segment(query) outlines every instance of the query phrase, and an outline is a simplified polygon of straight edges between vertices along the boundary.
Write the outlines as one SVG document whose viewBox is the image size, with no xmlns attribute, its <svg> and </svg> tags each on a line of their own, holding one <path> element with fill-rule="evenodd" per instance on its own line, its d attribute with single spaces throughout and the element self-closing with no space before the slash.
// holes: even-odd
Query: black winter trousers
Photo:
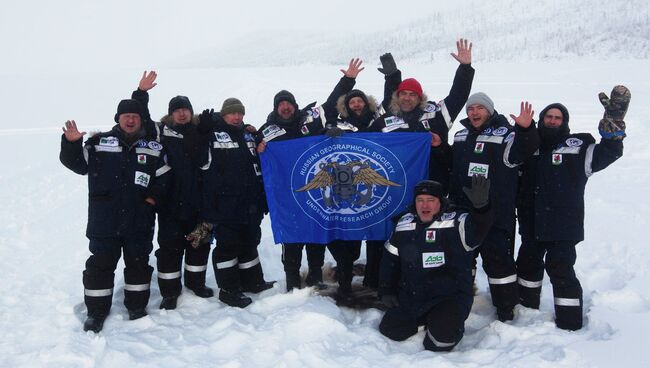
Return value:
<svg viewBox="0 0 650 368">
<path fill-rule="evenodd" d="M 379 270 L 384 247 L 386 240 L 372 240 L 365 242 L 366 248 L 366 265 L 364 275 L 363 285 L 372 288 L 378 288 L 379 278 Z"/>
<path fill-rule="evenodd" d="M 517 276 L 514 258 L 511 248 L 511 236 L 508 231 L 494 227 L 492 227 L 479 249 L 480 254 L 483 262 L 483 268 L 487 276 L 493 305 L 498 309 L 505 310 L 512 310 L 519 301 L 517 285 Z"/>
<path fill-rule="evenodd" d="M 263 272 L 257 249 L 261 239 L 261 233 L 260 222 L 252 224 L 217 224 L 214 231 L 216 240 L 216 245 L 212 254 L 212 259 L 216 280 L 220 289 L 232 290 L 253 289 L 264 282 Z"/>
<path fill-rule="evenodd" d="M 282 262 L 284 266 L 284 271 L 288 274 L 298 274 L 302 263 L 302 251 L 305 247 L 307 257 L 307 261 L 309 269 L 321 269 L 323 266 L 326 246 L 322 244 L 287 243 L 284 243 L 283 245 Z"/>
<path fill-rule="evenodd" d="M 538 242 L 531 239 L 523 239 L 517 259 L 517 268 L 520 300 L 522 305 L 531 308 L 539 308 L 544 268 L 549 276 L 553 289 L 556 320 L 556 325 L 560 328 L 570 330 L 578 330 L 582 327 L 583 292 L 580 283 L 575 274 L 574 267 L 576 260 L 576 242 L 562 242 L 558 241 Z"/>
<path fill-rule="evenodd" d="M 148 265 L 149 255 L 153 247 L 151 238 L 121 238 L 90 238 L 89 249 L 92 254 L 87 260 L 83 273 L 84 299 L 89 316 L 100 317 L 107 316 L 111 308 L 114 285 L 114 275 L 122 250 L 124 254 L 124 304 L 128 310 L 145 309 L 150 296 L 150 284 L 153 267 Z"/>
<path fill-rule="evenodd" d="M 402 341 L 417 333 L 418 326 L 422 325 L 426 325 L 426 333 L 423 342 L 425 349 L 433 351 L 450 351 L 459 343 L 463 336 L 464 332 L 464 322 L 468 315 L 465 308 L 455 300 L 449 299 L 440 302 L 430 309 L 425 316 L 418 318 L 413 317 L 411 313 L 405 308 L 401 306 L 389 309 L 385 314 L 380 323 L 379 329 L 382 334 L 395 341 Z"/>
<path fill-rule="evenodd" d="M 352 241 L 336 240 L 327 244 L 327 247 L 337 263 L 339 290 L 343 292 L 350 291 L 353 277 L 353 268 L 354 262 L 358 259 L 360 255 L 361 241 Z"/>
<path fill-rule="evenodd" d="M 198 248 L 194 248 L 185 238 L 196 226 L 196 221 L 180 221 L 160 213 L 158 217 L 159 228 L 158 233 L 159 249 L 156 250 L 158 283 L 162 297 L 180 296 L 181 290 L 181 269 L 184 268 L 184 285 L 192 290 L 205 286 L 206 273 L 211 239 L 202 244 Z M 183 268 L 183 256 L 185 256 L 185 260 Z"/>
</svg>

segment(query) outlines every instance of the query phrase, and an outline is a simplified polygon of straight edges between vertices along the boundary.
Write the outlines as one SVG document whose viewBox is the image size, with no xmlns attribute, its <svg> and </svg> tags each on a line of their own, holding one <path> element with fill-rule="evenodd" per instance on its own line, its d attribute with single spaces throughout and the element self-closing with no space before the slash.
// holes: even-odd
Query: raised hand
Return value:
<svg viewBox="0 0 650 368">
<path fill-rule="evenodd" d="M 157 77 L 157 73 L 154 71 L 150 71 L 148 74 L 145 70 L 137 88 L 143 91 L 147 91 L 151 89 L 157 85 L 155 81 Z"/>
<path fill-rule="evenodd" d="M 457 49 L 457 54 L 451 53 L 451 56 L 455 58 L 460 64 L 471 64 L 472 59 L 471 55 L 472 47 L 472 43 L 465 39 L 460 38 L 456 43 Z"/>
<path fill-rule="evenodd" d="M 390 75 L 395 72 L 397 71 L 397 69 L 395 61 L 391 53 L 386 53 L 380 56 L 380 61 L 382 65 L 382 67 L 377 69 L 383 74 L 386 75 Z"/>
<path fill-rule="evenodd" d="M 519 116 L 515 116 L 512 114 L 509 116 L 514 120 L 516 124 L 523 128 L 529 128 L 532 123 L 534 112 L 532 105 L 527 101 L 522 101 L 521 103 Z"/>
<path fill-rule="evenodd" d="M 76 124 L 74 120 L 68 120 L 62 128 L 65 138 L 70 142 L 74 142 L 82 138 L 86 133 L 87 132 L 79 132 L 79 131 Z"/>
<path fill-rule="evenodd" d="M 360 72 L 366 68 L 360 66 L 364 62 L 361 62 L 363 61 L 358 58 L 354 58 L 350 60 L 349 65 L 347 70 L 341 69 L 340 70 L 346 77 L 351 78 L 353 79 L 357 77 Z"/>
</svg>

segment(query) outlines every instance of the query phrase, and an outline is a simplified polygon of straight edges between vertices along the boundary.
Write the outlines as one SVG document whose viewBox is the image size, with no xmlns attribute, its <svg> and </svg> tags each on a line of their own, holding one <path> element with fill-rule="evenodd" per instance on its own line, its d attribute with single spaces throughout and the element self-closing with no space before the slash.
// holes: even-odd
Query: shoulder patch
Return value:
<svg viewBox="0 0 650 368">
<path fill-rule="evenodd" d="M 570 147 L 574 147 L 581 146 L 584 142 L 581 140 L 577 138 L 568 138 L 566 141 L 566 145 Z"/>
<path fill-rule="evenodd" d="M 483 135 L 488 135 L 492 134 L 493 129 L 489 127 L 485 129 L 480 133 Z"/>
<path fill-rule="evenodd" d="M 142 139 L 141 139 L 136 142 L 135 146 L 139 148 L 144 148 L 148 147 L 148 142 L 146 140 Z"/>
<path fill-rule="evenodd" d="M 501 136 L 505 135 L 508 131 L 508 128 L 504 127 L 499 127 L 493 131 L 493 135 L 497 136 Z"/>
<path fill-rule="evenodd" d="M 307 113 L 312 117 L 315 119 L 320 117 L 320 112 L 318 107 L 312 107 Z"/>
<path fill-rule="evenodd" d="M 441 110 L 440 105 L 437 104 L 433 102 L 429 102 L 425 108 L 424 111 L 427 112 L 436 112 Z"/>
<path fill-rule="evenodd" d="M 150 149 L 158 151 L 162 150 L 163 146 L 157 142 L 153 141 L 149 141 L 147 145 Z"/>
<path fill-rule="evenodd" d="M 451 220 L 451 219 L 455 218 L 456 214 L 455 210 L 454 212 L 445 213 L 442 215 L 440 220 L 443 221 Z"/>
<path fill-rule="evenodd" d="M 413 222 L 414 218 L 415 220 L 415 215 L 411 213 L 407 213 L 399 219 L 398 224 L 408 223 Z"/>
</svg>

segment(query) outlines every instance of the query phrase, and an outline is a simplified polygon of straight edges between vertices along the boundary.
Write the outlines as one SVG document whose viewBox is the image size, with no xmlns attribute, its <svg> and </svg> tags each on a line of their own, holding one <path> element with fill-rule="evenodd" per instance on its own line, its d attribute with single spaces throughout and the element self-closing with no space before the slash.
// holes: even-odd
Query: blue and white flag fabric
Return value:
<svg viewBox="0 0 650 368">
<path fill-rule="evenodd" d="M 268 143 L 265 152 L 261 154 L 262 170 L 275 243 L 317 243 L 324 244 L 334 240 L 387 240 L 395 224 L 390 219 L 406 210 L 411 203 L 414 185 L 427 177 L 431 138 L 430 133 L 355 133 L 333 138 L 322 136 L 309 137 Z"/>
</svg>

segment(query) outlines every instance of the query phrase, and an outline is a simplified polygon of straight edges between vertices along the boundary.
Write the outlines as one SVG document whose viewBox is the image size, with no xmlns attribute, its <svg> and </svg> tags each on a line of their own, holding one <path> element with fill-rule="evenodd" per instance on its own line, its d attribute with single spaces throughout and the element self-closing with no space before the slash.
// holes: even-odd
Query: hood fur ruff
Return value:
<svg viewBox="0 0 650 368">
<path fill-rule="evenodd" d="M 167 126 L 171 128 L 174 124 L 172 115 L 167 114 L 160 119 L 160 122 Z M 197 126 L 199 122 L 199 118 L 197 114 L 193 115 L 190 121 L 190 123 L 196 126 Z"/>
<path fill-rule="evenodd" d="M 402 113 L 397 102 L 397 92 L 393 92 L 391 99 L 391 101 L 389 107 L 389 111 L 395 116 L 400 116 L 403 114 Z M 427 107 L 428 103 L 428 96 L 423 92 L 420 104 L 419 103 L 419 107 L 422 111 L 423 110 Z"/>
<path fill-rule="evenodd" d="M 345 105 L 345 100 L 347 95 L 341 95 L 338 99 L 336 104 L 336 108 L 339 114 L 343 119 L 347 119 L 349 117 L 349 113 L 347 108 Z M 373 95 L 366 95 L 368 102 L 367 106 L 370 112 L 374 115 L 377 110 L 377 102 Z"/>
</svg>

